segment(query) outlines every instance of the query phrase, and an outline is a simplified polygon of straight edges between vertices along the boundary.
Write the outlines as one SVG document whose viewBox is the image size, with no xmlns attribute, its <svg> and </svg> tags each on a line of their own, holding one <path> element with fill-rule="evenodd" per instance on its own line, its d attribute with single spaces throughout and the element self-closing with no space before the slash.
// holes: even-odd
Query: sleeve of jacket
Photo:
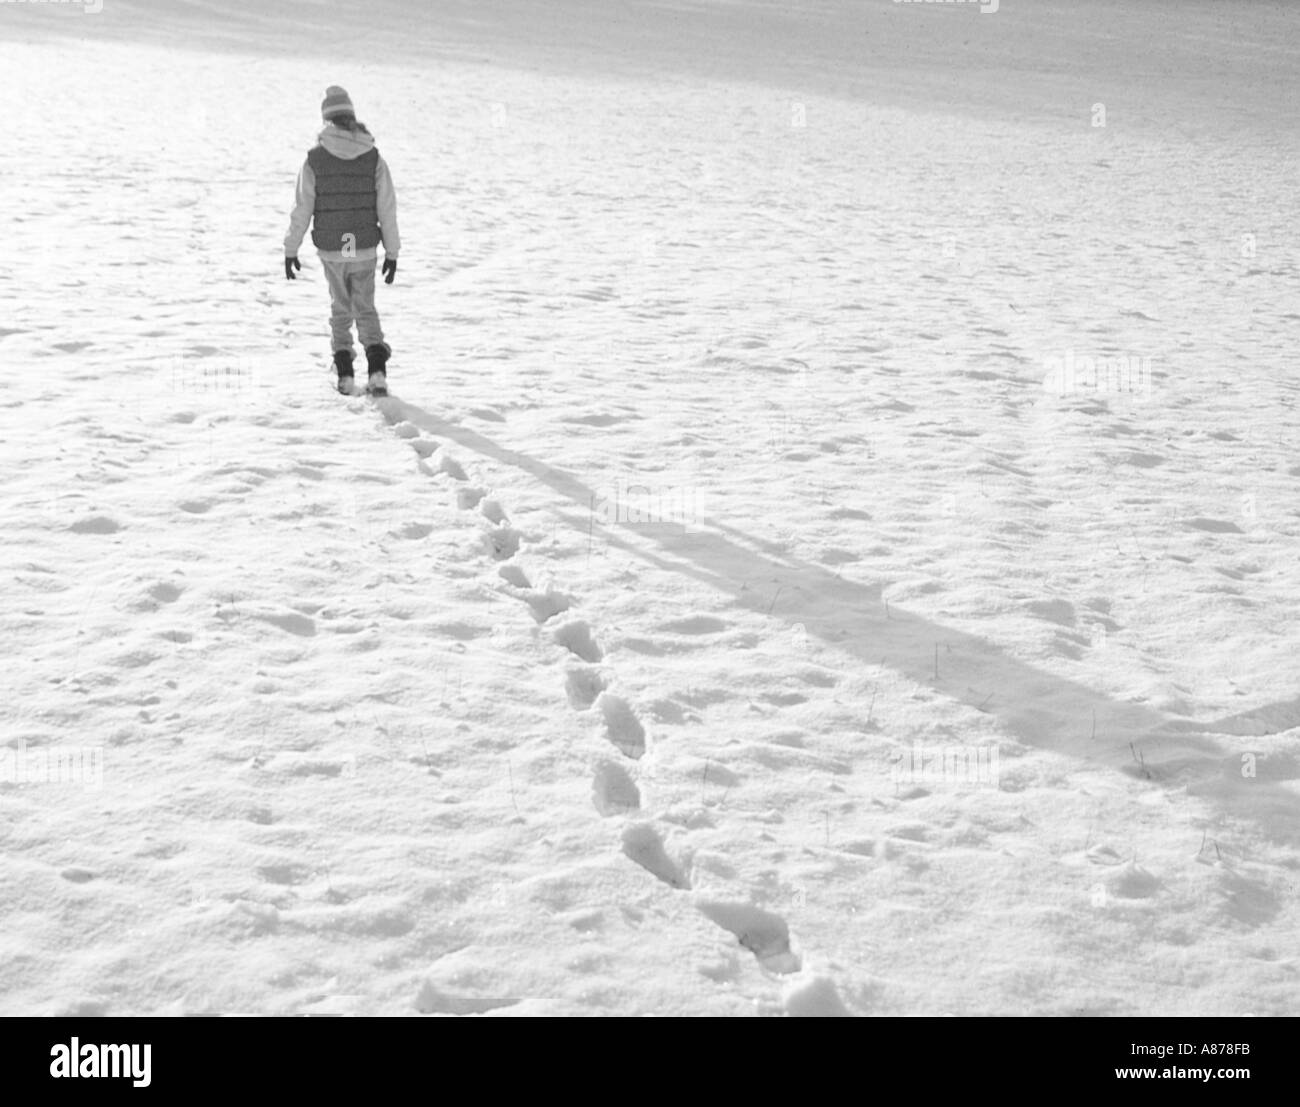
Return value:
<svg viewBox="0 0 1300 1107">
<path fill-rule="evenodd" d="M 382 240 L 387 258 L 397 258 L 400 248 L 400 237 L 398 228 L 395 192 L 389 168 L 381 155 L 377 160 L 375 179 L 377 198 L 377 208 Z"/>
<path fill-rule="evenodd" d="M 289 227 L 284 240 L 285 257 L 296 256 L 312 219 L 315 203 L 315 187 L 314 172 L 308 162 L 304 161 L 297 177 L 294 206 L 291 214 Z"/>
</svg>

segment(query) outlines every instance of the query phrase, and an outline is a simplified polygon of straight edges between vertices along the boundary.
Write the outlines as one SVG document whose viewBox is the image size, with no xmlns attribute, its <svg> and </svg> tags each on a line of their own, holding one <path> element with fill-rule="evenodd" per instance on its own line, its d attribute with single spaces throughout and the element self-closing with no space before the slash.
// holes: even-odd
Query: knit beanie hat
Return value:
<svg viewBox="0 0 1300 1107">
<path fill-rule="evenodd" d="M 329 86 L 326 91 L 325 97 L 321 105 L 322 118 L 327 122 L 337 116 L 348 114 L 355 115 L 355 111 L 347 92 L 340 86 Z"/>
</svg>

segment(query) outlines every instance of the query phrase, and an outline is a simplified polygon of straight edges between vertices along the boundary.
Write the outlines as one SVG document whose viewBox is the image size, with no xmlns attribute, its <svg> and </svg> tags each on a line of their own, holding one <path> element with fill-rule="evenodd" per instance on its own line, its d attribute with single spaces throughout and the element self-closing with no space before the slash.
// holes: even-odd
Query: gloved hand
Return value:
<svg viewBox="0 0 1300 1107">
<path fill-rule="evenodd" d="M 394 256 L 385 259 L 382 265 L 382 271 L 386 284 L 392 284 L 397 270 L 397 260 Z"/>
<path fill-rule="evenodd" d="M 292 280 L 296 279 L 295 277 L 294 270 L 301 270 L 301 264 L 296 256 L 287 256 L 284 260 L 286 279 Z"/>
</svg>

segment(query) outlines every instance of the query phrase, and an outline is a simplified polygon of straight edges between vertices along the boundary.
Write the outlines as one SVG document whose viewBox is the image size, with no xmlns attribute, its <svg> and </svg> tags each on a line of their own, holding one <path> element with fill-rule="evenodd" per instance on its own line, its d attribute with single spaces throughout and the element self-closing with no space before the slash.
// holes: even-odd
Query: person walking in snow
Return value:
<svg viewBox="0 0 1300 1107">
<path fill-rule="evenodd" d="M 354 382 L 353 321 L 367 360 L 369 393 L 387 395 L 387 364 L 392 350 L 384 338 L 375 304 L 375 270 L 379 243 L 386 249 L 382 270 L 387 285 L 394 281 L 400 244 L 394 188 L 389 170 L 365 124 L 359 123 L 346 90 L 330 85 L 320 108 L 325 124 L 297 176 L 295 203 L 284 242 L 286 278 L 292 280 L 301 268 L 297 253 L 310 223 L 331 296 L 331 330 L 333 357 L 340 392 L 352 395 Z"/>
</svg>

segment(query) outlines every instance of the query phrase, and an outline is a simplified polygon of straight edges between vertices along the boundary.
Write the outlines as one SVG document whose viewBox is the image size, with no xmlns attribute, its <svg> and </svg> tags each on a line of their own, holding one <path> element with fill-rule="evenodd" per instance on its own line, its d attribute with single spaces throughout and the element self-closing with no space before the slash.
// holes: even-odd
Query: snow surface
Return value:
<svg viewBox="0 0 1300 1107">
<path fill-rule="evenodd" d="M 1297 399 L 1297 7 L 1262 3 L 1003 3 L 994 15 L 968 5 L 722 2 L 103 3 L 102 7 L 0 5 L 0 54 L 9 114 L 0 179 L 0 421 L 5 469 L 4 723 L 0 784 L 0 1011 L 14 1013 L 1296 1015 L 1300 733 Z M 278 257 L 296 174 L 328 83 L 345 85 L 393 169 L 405 247 L 396 284 L 379 288 L 394 397 L 379 407 L 330 392 L 324 279 L 310 250 L 290 285 Z M 1140 368 L 1127 385 L 1095 387 L 1081 359 L 1125 356 Z M 45 780 L 50 754 L 83 756 L 77 780 Z"/>
</svg>

